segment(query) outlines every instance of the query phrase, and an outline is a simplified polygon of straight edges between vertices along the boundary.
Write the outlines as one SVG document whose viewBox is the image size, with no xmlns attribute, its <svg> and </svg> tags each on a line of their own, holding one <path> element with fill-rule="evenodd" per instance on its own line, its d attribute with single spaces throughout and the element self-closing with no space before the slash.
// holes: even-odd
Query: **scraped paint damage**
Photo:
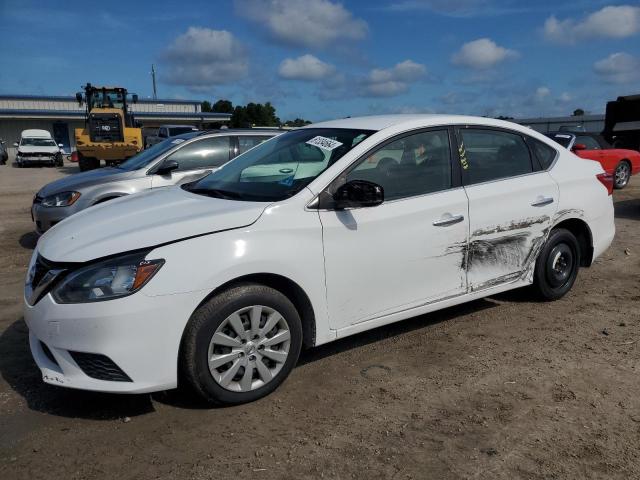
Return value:
<svg viewBox="0 0 640 480">
<path fill-rule="evenodd" d="M 446 248 L 444 255 L 460 255 L 460 268 L 463 273 L 475 270 L 504 266 L 514 268 L 514 272 L 499 276 L 485 282 L 468 285 L 470 291 L 477 291 L 513 281 L 521 280 L 532 281 L 535 268 L 535 262 L 546 241 L 552 226 L 567 218 L 583 218 L 583 211 L 576 209 L 568 209 L 557 212 L 552 219 L 548 216 L 532 217 L 474 231 L 469 242 L 460 242 L 453 244 Z M 547 225 L 541 229 L 533 229 L 534 225 Z"/>
</svg>

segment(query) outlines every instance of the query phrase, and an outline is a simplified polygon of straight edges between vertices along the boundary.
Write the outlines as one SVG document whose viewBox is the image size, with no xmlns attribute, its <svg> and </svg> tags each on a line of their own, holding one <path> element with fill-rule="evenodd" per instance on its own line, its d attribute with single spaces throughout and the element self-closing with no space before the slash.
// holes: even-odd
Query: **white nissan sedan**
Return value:
<svg viewBox="0 0 640 480">
<path fill-rule="evenodd" d="M 302 347 L 310 347 L 411 317 L 523 286 L 543 300 L 557 300 L 571 289 L 580 267 L 587 267 L 609 247 L 614 235 L 612 180 L 597 162 L 582 160 L 539 133 L 513 123 L 484 118 L 430 115 L 393 115 L 343 119 L 313 125 L 270 139 L 200 180 L 177 187 L 154 190 L 92 207 L 61 222 L 41 237 L 29 266 L 25 289 L 25 318 L 30 331 L 30 346 L 45 382 L 67 387 L 107 392 L 140 393 L 174 388 L 183 380 L 211 403 L 234 404 L 256 400 L 277 388 L 294 368 Z"/>
</svg>

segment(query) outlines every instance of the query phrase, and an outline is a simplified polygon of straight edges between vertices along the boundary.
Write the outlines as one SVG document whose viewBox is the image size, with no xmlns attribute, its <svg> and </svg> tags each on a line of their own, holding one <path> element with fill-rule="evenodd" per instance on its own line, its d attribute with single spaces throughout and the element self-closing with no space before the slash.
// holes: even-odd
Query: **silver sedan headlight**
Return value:
<svg viewBox="0 0 640 480">
<path fill-rule="evenodd" d="M 69 273 L 63 279 L 52 291 L 52 295 L 57 303 L 83 303 L 110 300 L 130 295 L 138 291 L 154 276 L 164 263 L 164 259 L 144 260 L 149 251 L 139 253 L 129 254 L 85 266 Z"/>
<path fill-rule="evenodd" d="M 64 207 L 69 206 L 76 202 L 81 195 L 80 192 L 72 191 L 63 192 L 45 197 L 41 202 L 42 206 L 49 207 Z"/>
</svg>

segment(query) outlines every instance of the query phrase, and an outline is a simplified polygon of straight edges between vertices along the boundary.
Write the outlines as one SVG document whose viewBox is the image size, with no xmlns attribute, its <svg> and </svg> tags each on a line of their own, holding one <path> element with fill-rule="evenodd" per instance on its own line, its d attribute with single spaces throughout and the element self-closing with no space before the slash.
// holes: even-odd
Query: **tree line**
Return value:
<svg viewBox="0 0 640 480">
<path fill-rule="evenodd" d="M 271 127 L 300 127 L 312 123 L 307 120 L 299 118 L 282 122 L 276 114 L 276 109 L 269 101 L 264 104 L 250 102 L 244 106 L 238 105 L 234 107 L 231 101 L 225 99 L 221 99 L 212 104 L 208 101 L 203 101 L 201 105 L 202 112 L 228 113 L 232 114 L 229 125 L 232 128 Z"/>
</svg>

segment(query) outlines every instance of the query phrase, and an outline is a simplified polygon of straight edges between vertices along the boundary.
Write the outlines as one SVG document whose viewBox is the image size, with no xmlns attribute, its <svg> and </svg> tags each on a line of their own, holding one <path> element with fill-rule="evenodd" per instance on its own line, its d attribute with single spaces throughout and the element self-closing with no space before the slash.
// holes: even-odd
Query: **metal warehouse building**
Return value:
<svg viewBox="0 0 640 480">
<path fill-rule="evenodd" d="M 51 132 L 57 143 L 64 145 L 65 153 L 75 148 L 74 129 L 84 127 L 85 107 L 78 105 L 75 97 L 59 96 L 0 95 L 0 139 L 5 141 L 11 159 L 15 153 L 13 143 L 19 141 L 21 132 L 26 129 L 43 129 Z M 231 114 L 201 112 L 201 101 L 181 100 L 161 100 L 139 99 L 137 103 L 129 103 L 130 109 L 145 131 L 163 124 L 188 124 L 203 128 L 208 128 L 230 121 Z"/>
<path fill-rule="evenodd" d="M 573 129 L 574 128 L 584 128 L 585 132 L 599 133 L 603 131 L 605 122 L 605 114 L 596 114 L 594 115 L 587 115 L 560 117 L 548 117 L 532 118 L 516 119 L 514 122 L 531 128 L 541 133 L 545 133 L 553 131 L 559 131 L 561 127 Z"/>
</svg>

